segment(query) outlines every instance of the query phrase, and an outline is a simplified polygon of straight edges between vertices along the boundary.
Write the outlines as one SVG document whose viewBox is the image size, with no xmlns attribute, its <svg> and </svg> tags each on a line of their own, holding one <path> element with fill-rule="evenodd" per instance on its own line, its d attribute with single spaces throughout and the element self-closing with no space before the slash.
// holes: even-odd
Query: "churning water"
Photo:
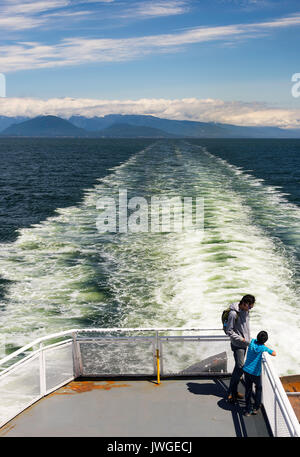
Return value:
<svg viewBox="0 0 300 457">
<path fill-rule="evenodd" d="M 207 328 L 221 328 L 220 316 L 223 309 L 246 293 L 256 295 L 256 304 L 251 313 L 251 331 L 253 338 L 262 328 L 269 333 L 268 345 L 277 351 L 276 366 L 280 374 L 300 373 L 300 307 L 299 303 L 300 209 L 295 194 L 290 198 L 284 188 L 271 184 L 267 175 L 262 178 L 255 171 L 256 165 L 252 155 L 248 160 L 249 171 L 224 157 L 221 140 L 218 145 L 200 141 L 158 141 L 151 144 L 129 146 L 114 162 L 109 154 L 98 156 L 91 163 L 91 154 L 85 152 L 86 143 L 92 151 L 95 144 L 86 140 L 81 145 L 82 152 L 79 163 L 77 188 L 73 165 L 73 192 L 83 189 L 83 195 L 78 195 L 74 201 L 43 212 L 43 201 L 53 201 L 52 182 L 40 202 L 41 208 L 34 210 L 38 220 L 21 224 L 13 239 L 5 238 L 0 247 L 0 275 L 2 279 L 1 320 L 2 324 L 1 333 L 8 347 L 20 346 L 41 335 L 75 327 L 138 327 L 191 326 Z M 204 201 L 204 233 L 198 230 L 176 232 L 100 233 L 95 225 L 98 217 L 97 202 L 101 196 L 117 196 L 120 189 L 127 189 L 128 197 L 175 196 L 202 197 Z M 27 179 L 24 192 L 36 190 L 36 185 Z M 53 176 L 60 176 L 64 160 L 61 152 L 60 163 Z M 259 145 L 263 152 L 271 143 L 265 142 Z M 66 183 L 60 182 L 61 193 L 66 193 Z M 290 170 L 290 185 L 297 179 Z M 230 141 L 234 146 L 234 140 L 227 140 L 227 147 L 230 151 Z M 253 146 L 250 140 L 244 140 L 244 144 Z M 34 167 L 41 166 L 41 160 L 35 162 Z M 245 154 L 240 153 L 240 159 L 245 161 Z M 266 162 L 265 171 L 273 164 Z M 286 141 L 281 148 L 290 146 Z M 125 147 L 119 142 L 119 150 Z M 9 210 L 9 198 L 5 205 Z M 15 190 L 10 177 L 10 186 Z M 300 142 L 297 146 L 300 155 Z"/>
</svg>

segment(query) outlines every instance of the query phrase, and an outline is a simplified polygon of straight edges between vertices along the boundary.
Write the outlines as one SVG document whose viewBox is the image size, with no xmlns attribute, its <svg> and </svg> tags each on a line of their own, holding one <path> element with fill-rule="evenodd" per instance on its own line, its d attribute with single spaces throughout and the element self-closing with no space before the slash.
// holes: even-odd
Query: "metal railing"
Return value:
<svg viewBox="0 0 300 457">
<path fill-rule="evenodd" d="M 229 376 L 233 368 L 233 359 L 230 347 L 230 340 L 221 329 L 175 328 L 112 328 L 108 329 L 73 329 L 40 338 L 0 360 L 0 427 L 38 400 L 73 380 L 82 377 L 145 376 L 155 376 L 159 384 L 164 377 L 177 376 Z M 268 358 L 263 358 L 263 402 L 274 436 L 300 436 L 299 424 L 279 379 Z"/>
<path fill-rule="evenodd" d="M 286 393 L 269 357 L 263 353 L 262 366 L 262 401 L 274 436 L 278 436 L 283 437 L 287 436 L 296 437 L 300 437 L 300 426 L 296 415 L 293 409 Z"/>
</svg>

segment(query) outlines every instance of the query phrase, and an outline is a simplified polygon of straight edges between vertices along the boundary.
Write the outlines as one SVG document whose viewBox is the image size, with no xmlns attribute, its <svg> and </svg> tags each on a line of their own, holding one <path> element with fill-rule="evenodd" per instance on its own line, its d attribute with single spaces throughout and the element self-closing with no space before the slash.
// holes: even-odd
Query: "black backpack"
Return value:
<svg viewBox="0 0 300 457">
<path fill-rule="evenodd" d="M 230 307 L 228 307 L 222 312 L 221 321 L 222 319 L 223 330 L 225 333 L 226 334 L 227 325 L 228 321 L 229 314 L 231 310 Z M 236 310 L 236 320 L 238 317 L 238 313 Z"/>
</svg>

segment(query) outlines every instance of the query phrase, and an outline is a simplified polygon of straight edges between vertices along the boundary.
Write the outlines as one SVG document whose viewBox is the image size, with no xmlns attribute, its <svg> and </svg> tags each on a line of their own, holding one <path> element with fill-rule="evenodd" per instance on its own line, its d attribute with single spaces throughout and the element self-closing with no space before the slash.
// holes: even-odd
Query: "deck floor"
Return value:
<svg viewBox="0 0 300 457">
<path fill-rule="evenodd" d="M 72 382 L 34 404 L 3 427 L 0 431 L 0 436 L 15 437 L 77 436 L 112 437 L 204 437 L 270 436 L 262 411 L 256 416 L 245 417 L 243 414 L 244 402 L 240 401 L 238 405 L 231 405 L 225 400 L 227 379 L 193 379 L 162 380 L 160 386 L 151 380 L 80 380 Z"/>
</svg>

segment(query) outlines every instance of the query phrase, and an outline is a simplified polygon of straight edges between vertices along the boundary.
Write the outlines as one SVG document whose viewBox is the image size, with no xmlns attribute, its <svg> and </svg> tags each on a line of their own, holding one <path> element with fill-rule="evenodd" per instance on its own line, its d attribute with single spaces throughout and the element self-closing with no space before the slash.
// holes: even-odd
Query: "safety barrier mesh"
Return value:
<svg viewBox="0 0 300 457">
<path fill-rule="evenodd" d="M 46 392 L 53 390 L 57 386 L 73 378 L 73 371 L 72 348 L 72 342 L 65 345 L 44 350 L 45 358 Z"/>
<path fill-rule="evenodd" d="M 210 374 L 223 375 L 230 372 L 232 368 L 232 361 L 233 359 L 230 348 L 230 342 L 217 339 L 217 340 L 198 338 L 187 338 L 183 337 L 179 338 L 161 337 L 162 373 L 163 376 L 172 376 L 204 374 Z"/>
<path fill-rule="evenodd" d="M 29 360 L 28 360 L 4 376 L 0 378 L 0 424 L 4 423 L 19 412 L 23 410 L 39 398 L 40 394 L 40 381 L 39 360 L 39 356 L 36 356 Z"/>
<path fill-rule="evenodd" d="M 80 351 L 82 376 L 104 376 L 108 375 L 112 376 L 137 375 L 155 375 L 154 364 L 154 341 L 149 338 L 133 338 L 102 338 L 90 340 L 78 340 Z"/>
</svg>

